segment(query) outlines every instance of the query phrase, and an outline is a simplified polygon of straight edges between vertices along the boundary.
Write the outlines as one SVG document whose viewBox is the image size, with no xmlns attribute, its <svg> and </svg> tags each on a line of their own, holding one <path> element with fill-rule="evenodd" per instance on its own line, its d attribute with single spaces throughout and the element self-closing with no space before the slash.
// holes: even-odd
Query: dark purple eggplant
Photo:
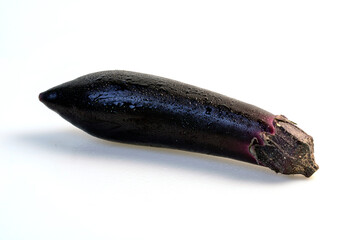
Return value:
<svg viewBox="0 0 360 240">
<path fill-rule="evenodd" d="M 255 106 L 203 89 L 176 81 L 151 75 L 125 71 L 104 71 L 86 75 L 50 89 L 39 95 L 40 101 L 77 127 L 94 136 L 108 140 L 134 144 L 172 148 L 226 157 L 264 166 L 284 174 L 302 174 L 308 178 L 319 168 L 314 160 L 313 139 L 285 117 L 280 115 L 276 116 Z"/>
</svg>

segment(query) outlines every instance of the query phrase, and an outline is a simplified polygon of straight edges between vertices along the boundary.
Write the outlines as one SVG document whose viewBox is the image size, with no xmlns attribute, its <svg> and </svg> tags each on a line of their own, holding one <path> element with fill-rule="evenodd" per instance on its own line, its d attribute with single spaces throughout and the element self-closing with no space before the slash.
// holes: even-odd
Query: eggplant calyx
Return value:
<svg viewBox="0 0 360 240">
<path fill-rule="evenodd" d="M 260 144 L 256 141 L 252 141 L 249 147 L 249 150 L 259 164 L 270 168 L 276 172 L 279 172 L 283 174 L 301 174 L 307 177 L 309 177 L 320 168 L 315 162 L 314 157 L 314 147 L 313 138 L 295 125 L 295 123 L 289 120 L 285 116 L 279 115 L 274 118 L 273 124 L 275 128 L 275 133 L 273 134 L 266 132 L 261 132 L 260 135 L 264 144 Z"/>
</svg>

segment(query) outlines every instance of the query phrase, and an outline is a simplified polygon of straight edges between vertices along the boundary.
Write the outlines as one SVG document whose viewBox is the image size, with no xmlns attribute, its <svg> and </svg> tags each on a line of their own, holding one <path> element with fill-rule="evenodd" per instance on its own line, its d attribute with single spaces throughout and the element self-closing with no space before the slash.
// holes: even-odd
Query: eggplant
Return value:
<svg viewBox="0 0 360 240">
<path fill-rule="evenodd" d="M 177 81 L 157 76 L 127 71 L 114 70 L 98 72 L 86 75 L 52 88 L 40 94 L 39 99 L 48 107 L 56 112 L 62 117 L 77 127 L 94 136 L 107 140 L 133 144 L 171 148 L 225 157 L 263 166 L 284 174 L 301 174 L 309 178 L 319 167 L 314 160 L 314 151 L 313 138 L 307 134 L 282 115 L 274 115 L 257 107 L 223 95 Z"/>
</svg>

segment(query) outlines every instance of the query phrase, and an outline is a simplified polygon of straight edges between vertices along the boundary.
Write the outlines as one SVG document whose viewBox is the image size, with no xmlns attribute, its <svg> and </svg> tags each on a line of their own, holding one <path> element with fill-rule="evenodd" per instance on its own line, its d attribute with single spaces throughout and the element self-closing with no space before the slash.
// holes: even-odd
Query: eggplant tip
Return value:
<svg viewBox="0 0 360 240">
<path fill-rule="evenodd" d="M 48 91 L 43 92 L 39 94 L 39 97 L 38 97 L 41 102 L 45 104 L 49 102 L 54 102 L 58 99 L 58 95 L 56 91 L 52 91 L 48 90 Z"/>
<path fill-rule="evenodd" d="M 43 102 L 44 98 L 44 92 L 40 93 L 38 97 L 39 99 L 39 101 Z"/>
</svg>

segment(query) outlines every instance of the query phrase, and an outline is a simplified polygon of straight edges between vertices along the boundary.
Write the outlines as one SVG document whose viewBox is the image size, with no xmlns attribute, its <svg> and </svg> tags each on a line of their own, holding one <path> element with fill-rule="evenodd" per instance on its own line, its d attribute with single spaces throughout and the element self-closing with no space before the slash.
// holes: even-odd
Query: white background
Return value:
<svg viewBox="0 0 360 240">
<path fill-rule="evenodd" d="M 1 108 L 0 141 L 0 239 L 270 239 L 359 239 L 359 132 L 359 87 L 357 83 L 360 79 L 360 9 L 358 1 L 119 1 L 30 1 L 2 0 L 0 4 L 0 54 Z M 121 69 L 153 74 L 178 80 L 218 92 L 258 106 L 276 114 L 284 114 L 315 138 L 315 156 L 320 168 L 310 179 L 278 175 L 267 169 L 227 159 L 184 152 L 112 143 L 94 138 L 72 126 L 38 101 L 38 94 L 51 87 L 91 72 L 112 69 Z"/>
</svg>

